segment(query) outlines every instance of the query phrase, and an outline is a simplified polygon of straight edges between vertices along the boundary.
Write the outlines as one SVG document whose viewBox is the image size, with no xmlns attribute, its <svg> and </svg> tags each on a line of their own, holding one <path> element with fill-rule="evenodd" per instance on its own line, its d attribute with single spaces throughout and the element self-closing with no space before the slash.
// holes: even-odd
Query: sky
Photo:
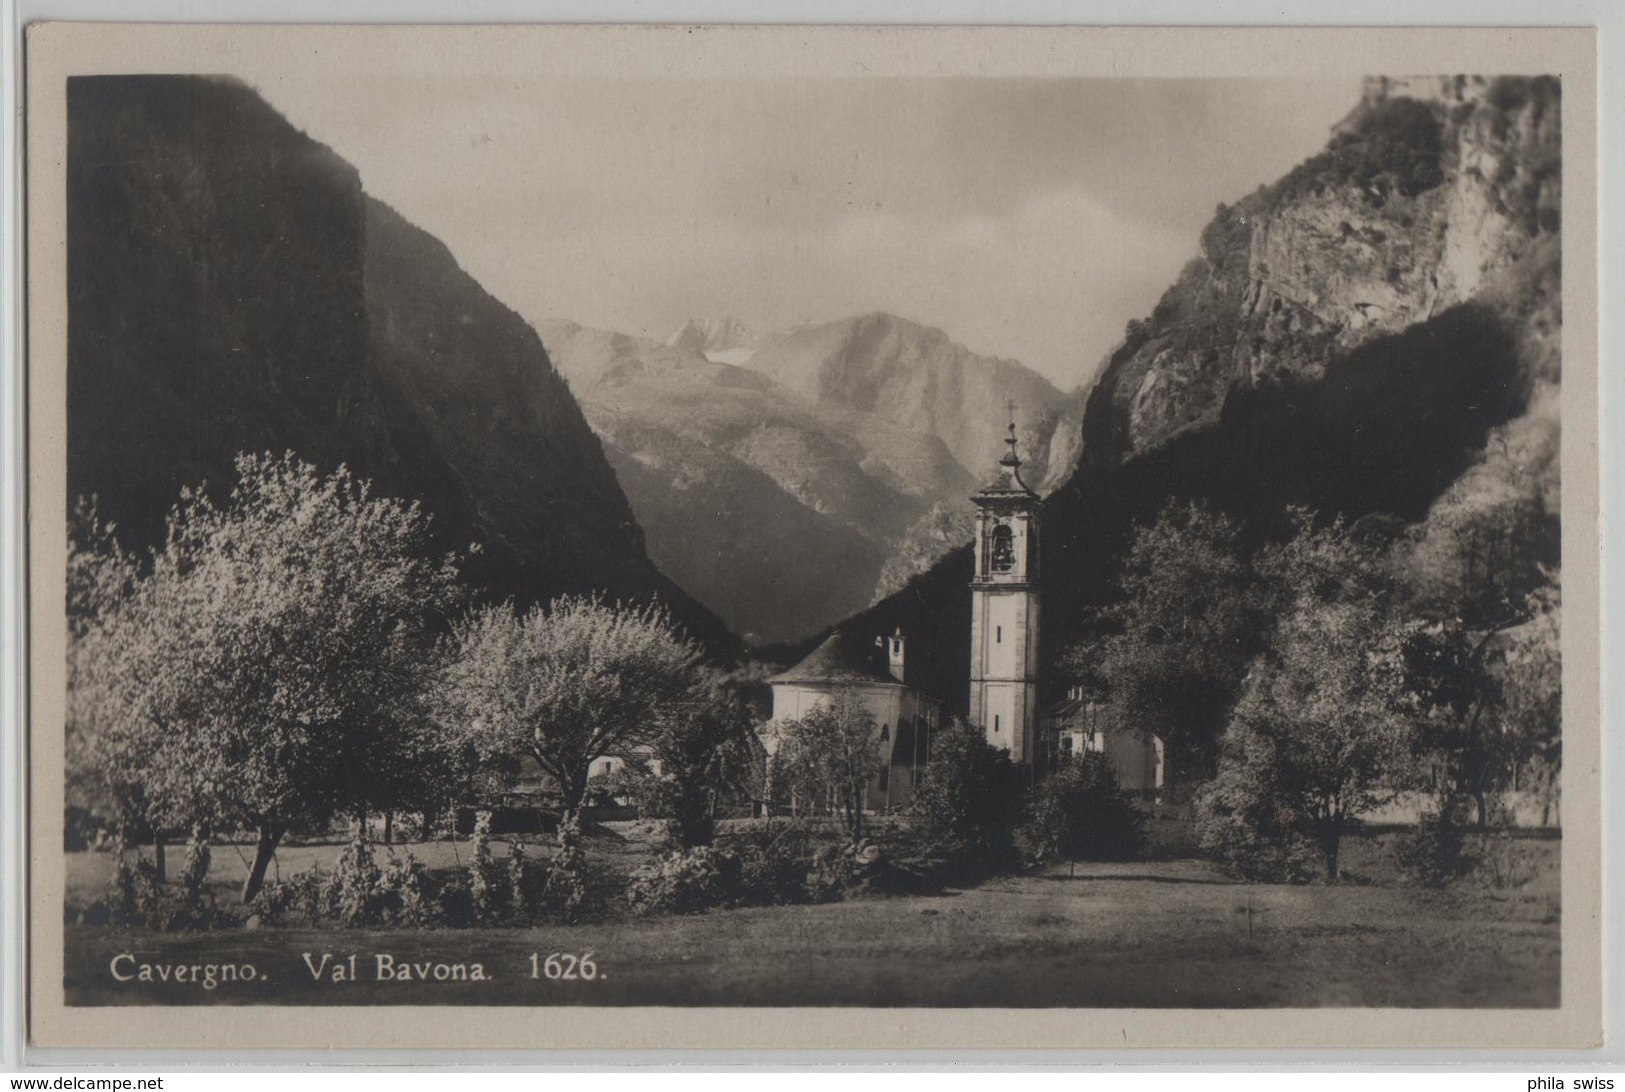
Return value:
<svg viewBox="0 0 1625 1092">
<path fill-rule="evenodd" d="M 1198 235 L 1219 202 L 1233 202 L 1323 148 L 1331 127 L 1359 102 L 1357 80 L 906 77 L 555 77 L 528 75 L 429 77 L 334 68 L 260 87 L 263 94 L 297 125 L 356 165 L 367 190 L 443 241 L 487 290 L 533 323 L 558 318 L 662 340 L 689 317 L 734 317 L 761 331 L 883 310 L 941 328 L 976 352 L 1021 360 L 1065 390 L 1088 381 L 1132 318 L 1144 316 L 1197 250 Z"/>
</svg>

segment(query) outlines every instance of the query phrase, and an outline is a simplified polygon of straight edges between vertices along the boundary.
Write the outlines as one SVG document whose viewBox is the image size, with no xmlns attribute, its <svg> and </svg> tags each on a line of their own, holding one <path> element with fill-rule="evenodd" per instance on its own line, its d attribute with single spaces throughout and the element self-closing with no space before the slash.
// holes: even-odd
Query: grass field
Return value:
<svg viewBox="0 0 1625 1092">
<path fill-rule="evenodd" d="M 1386 883 L 1293 886 L 1234 884 L 1209 864 L 1190 859 L 1084 865 L 931 895 L 856 899 L 834 904 L 715 911 L 689 917 L 632 918 L 542 928 L 378 932 L 282 929 L 170 935 L 71 924 L 66 932 L 69 1004 L 481 1004 L 1233 1007 L 1254 1006 L 1543 1007 L 1559 1004 L 1558 842 L 1522 842 L 1528 880 L 1506 891 L 1468 882 L 1438 892 Z M 111 962 L 124 952 L 120 974 L 140 965 L 252 964 L 257 980 L 206 990 L 195 983 L 116 981 Z M 600 975 L 591 982 L 531 978 L 531 959 L 557 952 L 592 956 Z M 595 866 L 620 871 L 647 857 L 635 830 L 595 840 Z M 86 854 L 70 861 L 70 901 L 98 891 L 106 876 L 106 856 Z M 432 977 L 423 982 L 376 978 L 379 953 L 402 963 L 423 962 Z M 1368 877 L 1381 869 L 1381 847 L 1351 845 L 1348 868 Z M 477 964 L 488 981 L 433 981 L 433 964 Z M 334 855 L 330 846 L 284 851 L 283 870 Z M 229 847 L 214 856 L 222 892 L 241 879 Z M 354 953 L 357 981 L 333 982 L 331 971 Z M 455 851 L 443 843 L 413 851 L 434 865 Z M 333 953 L 319 982 L 301 956 Z"/>
</svg>

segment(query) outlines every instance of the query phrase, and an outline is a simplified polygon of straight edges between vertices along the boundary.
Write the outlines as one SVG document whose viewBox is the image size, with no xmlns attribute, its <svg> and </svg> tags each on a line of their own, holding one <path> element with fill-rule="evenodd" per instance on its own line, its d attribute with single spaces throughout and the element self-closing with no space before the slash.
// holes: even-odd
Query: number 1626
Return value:
<svg viewBox="0 0 1625 1092">
<path fill-rule="evenodd" d="M 599 970 L 593 958 L 594 953 L 590 952 L 580 955 L 556 952 L 544 957 L 534 951 L 529 958 L 531 978 L 561 981 L 593 981 L 599 978 Z"/>
</svg>

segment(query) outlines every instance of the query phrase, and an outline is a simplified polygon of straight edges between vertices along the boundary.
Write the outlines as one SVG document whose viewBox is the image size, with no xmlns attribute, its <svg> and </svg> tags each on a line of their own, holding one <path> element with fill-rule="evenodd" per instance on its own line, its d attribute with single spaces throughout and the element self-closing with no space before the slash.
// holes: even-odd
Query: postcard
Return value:
<svg viewBox="0 0 1625 1092">
<path fill-rule="evenodd" d="M 1095 1048 L 1592 1046 L 1601 1038 L 1597 531 L 1596 42 L 1592 31 L 779 27 L 44 25 L 28 30 L 31 1042 L 50 1047 Z"/>
</svg>

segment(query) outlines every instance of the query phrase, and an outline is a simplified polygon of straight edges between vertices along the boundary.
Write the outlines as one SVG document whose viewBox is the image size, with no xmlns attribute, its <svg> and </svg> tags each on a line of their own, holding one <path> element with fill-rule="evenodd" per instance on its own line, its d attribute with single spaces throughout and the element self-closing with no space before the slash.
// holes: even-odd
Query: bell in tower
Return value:
<svg viewBox="0 0 1625 1092">
<path fill-rule="evenodd" d="M 1040 497 L 1022 481 L 1016 426 L 1012 420 L 996 474 L 972 499 L 977 511 L 972 607 L 971 659 L 969 704 L 971 720 L 981 726 L 988 742 L 1009 751 L 1016 762 L 1032 762 L 1035 756 L 1039 640 L 1038 545 Z"/>
</svg>

